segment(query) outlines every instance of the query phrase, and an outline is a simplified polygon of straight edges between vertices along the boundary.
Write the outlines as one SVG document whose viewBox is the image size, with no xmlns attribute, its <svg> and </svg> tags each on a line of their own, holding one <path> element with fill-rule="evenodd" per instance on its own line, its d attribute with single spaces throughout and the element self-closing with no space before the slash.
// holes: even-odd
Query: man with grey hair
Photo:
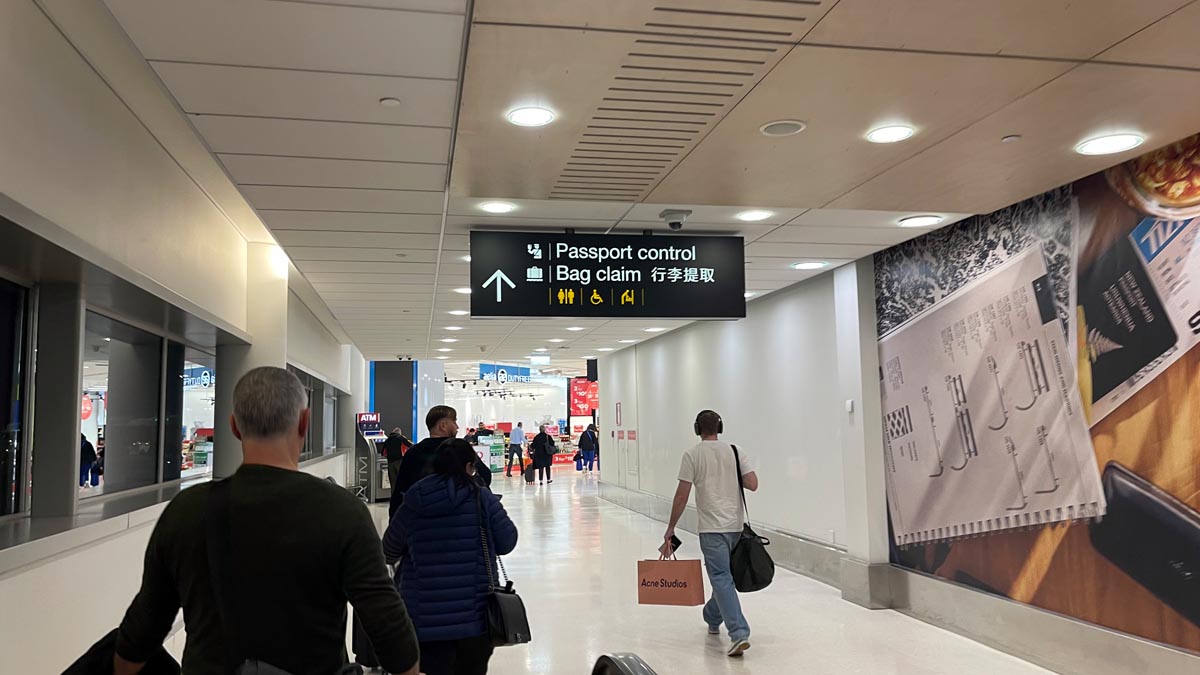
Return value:
<svg viewBox="0 0 1200 675">
<path fill-rule="evenodd" d="M 174 498 L 161 515 L 147 546 L 142 586 L 126 613 L 117 634 L 115 675 L 136 673 L 168 635 L 180 606 L 184 611 L 187 637 L 183 660 L 183 672 L 209 673 L 232 672 L 245 660 L 269 664 L 294 675 L 338 673 L 346 664 L 346 603 L 353 605 L 387 673 L 418 674 L 418 646 L 413 625 L 388 576 L 376 527 L 365 506 L 342 488 L 298 471 L 298 461 L 311 422 L 306 393 L 298 378 L 282 368 L 257 367 L 241 378 L 235 388 L 231 427 L 242 444 L 244 463 L 231 478 L 187 489 Z"/>
</svg>

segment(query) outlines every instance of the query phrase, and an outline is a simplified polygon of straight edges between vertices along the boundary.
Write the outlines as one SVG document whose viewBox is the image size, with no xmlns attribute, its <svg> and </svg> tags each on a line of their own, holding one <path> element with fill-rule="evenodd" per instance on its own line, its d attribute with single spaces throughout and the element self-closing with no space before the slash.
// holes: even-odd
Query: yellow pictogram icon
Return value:
<svg viewBox="0 0 1200 675">
<path fill-rule="evenodd" d="M 557 299 L 559 304 L 574 305 L 575 293 L 574 289 L 559 289 L 557 293 Z"/>
<path fill-rule="evenodd" d="M 594 305 L 599 305 L 603 303 L 603 298 L 601 297 L 596 289 L 593 289 L 593 292 L 590 298 L 590 302 Z"/>
<path fill-rule="evenodd" d="M 624 290 L 621 296 L 621 304 L 624 305 L 628 304 L 631 305 L 635 304 L 635 295 L 633 290 Z"/>
</svg>

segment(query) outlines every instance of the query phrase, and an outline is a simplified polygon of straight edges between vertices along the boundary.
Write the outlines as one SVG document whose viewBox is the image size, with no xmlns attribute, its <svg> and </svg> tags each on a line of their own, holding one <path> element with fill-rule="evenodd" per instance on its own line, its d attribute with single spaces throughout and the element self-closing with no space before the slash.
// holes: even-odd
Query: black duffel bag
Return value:
<svg viewBox="0 0 1200 675">
<path fill-rule="evenodd" d="M 770 540 L 757 534 L 751 527 L 744 492 L 744 486 L 738 453 L 736 446 L 732 446 L 734 451 L 739 486 L 745 513 L 745 522 L 740 536 L 731 553 L 730 567 L 737 591 L 747 593 L 762 590 L 770 585 L 774 577 L 775 565 L 765 547 L 770 544 Z"/>
</svg>

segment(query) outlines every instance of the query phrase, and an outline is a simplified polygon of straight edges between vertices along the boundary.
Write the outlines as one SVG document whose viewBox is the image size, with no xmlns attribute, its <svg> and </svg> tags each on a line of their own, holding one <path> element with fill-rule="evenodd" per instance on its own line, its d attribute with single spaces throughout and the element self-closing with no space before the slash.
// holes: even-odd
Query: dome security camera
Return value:
<svg viewBox="0 0 1200 675">
<path fill-rule="evenodd" d="M 676 209 L 668 209 L 662 211 L 658 216 L 666 222 L 670 230 L 675 231 L 682 230 L 684 224 L 688 217 L 692 214 L 692 210 Z"/>
</svg>

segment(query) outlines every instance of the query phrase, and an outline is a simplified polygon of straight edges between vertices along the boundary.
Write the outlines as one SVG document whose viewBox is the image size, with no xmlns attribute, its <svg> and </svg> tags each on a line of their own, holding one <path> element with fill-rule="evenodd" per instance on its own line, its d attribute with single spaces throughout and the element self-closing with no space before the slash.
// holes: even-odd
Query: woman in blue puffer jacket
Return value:
<svg viewBox="0 0 1200 675">
<path fill-rule="evenodd" d="M 496 582 L 496 556 L 509 554 L 515 547 L 519 533 L 495 494 L 475 481 L 477 457 L 472 447 L 460 438 L 444 442 L 437 452 L 433 467 L 434 473 L 412 485 L 384 534 L 383 545 L 388 560 L 397 562 L 396 584 L 415 626 L 421 650 L 421 671 L 427 675 L 485 675 L 493 649 L 486 620 L 486 605 L 490 581 Z M 488 558 L 484 556 L 481 528 L 488 538 Z"/>
</svg>

